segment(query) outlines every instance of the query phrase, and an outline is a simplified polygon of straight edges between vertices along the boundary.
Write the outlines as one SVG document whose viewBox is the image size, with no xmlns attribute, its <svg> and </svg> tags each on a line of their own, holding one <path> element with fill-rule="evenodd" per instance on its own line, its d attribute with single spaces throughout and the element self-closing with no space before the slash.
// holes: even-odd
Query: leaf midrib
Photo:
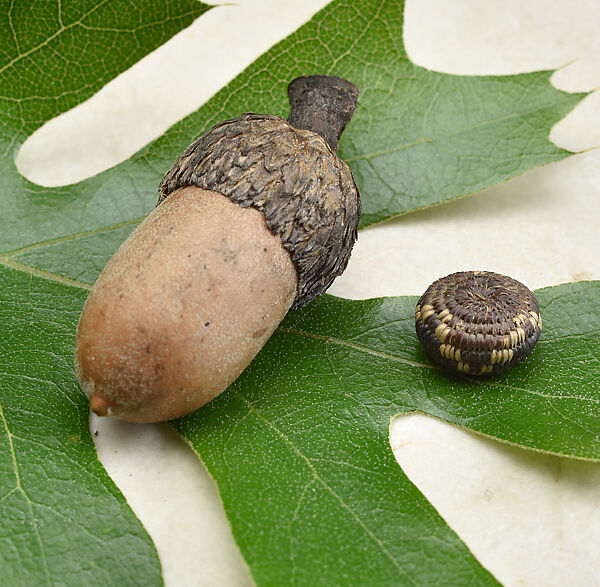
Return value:
<svg viewBox="0 0 600 587">
<path fill-rule="evenodd" d="M 445 139 L 478 129 L 484 128 L 487 126 L 533 114 L 553 107 L 573 99 L 578 94 L 566 94 L 562 97 L 549 103 L 527 110 L 512 113 L 492 119 L 483 121 L 469 126 L 446 133 L 428 137 L 423 137 L 415 141 L 384 150 L 352 157 L 347 157 L 344 159 L 346 163 L 363 160 L 369 161 L 374 158 L 379 157 L 398 152 L 423 144 L 432 143 L 441 139 Z M 522 159 L 537 156 L 534 154 L 527 155 L 523 154 L 501 161 L 510 161 L 516 159 Z M 567 154 L 573 153 L 571 151 L 563 150 Z"/>
<path fill-rule="evenodd" d="M 128 226 L 136 224 L 144 220 L 146 216 L 142 216 L 137 218 L 106 226 L 88 230 L 47 240 L 32 244 L 5 252 L 1 257 L 7 258 L 35 250 L 44 247 L 71 241 L 90 236 L 93 236 Z"/>
<path fill-rule="evenodd" d="M 279 327 L 276 331 L 292 334 L 322 341 L 348 347 L 361 352 L 382 358 L 399 362 L 410 366 L 428 369 L 440 370 L 437 366 L 410 360 L 338 338 L 329 336 L 316 334 L 292 328 Z M 542 397 L 549 400 L 555 399 L 564 400 L 576 400 L 598 404 L 600 404 L 600 398 L 589 398 L 581 396 L 571 396 L 553 395 L 530 389 L 520 387 L 505 383 L 482 379 L 480 380 L 464 376 L 464 380 L 491 387 L 497 387 L 504 388 Z"/>
<path fill-rule="evenodd" d="M 4 265 L 10 268 L 18 270 L 28 274 L 43 278 L 60 283 L 64 285 L 76 287 L 80 289 L 91 290 L 92 286 L 88 284 L 50 272 L 42 270 L 26 265 L 17 262 L 10 259 L 4 255 L 0 255 L 0 265 Z"/>
</svg>

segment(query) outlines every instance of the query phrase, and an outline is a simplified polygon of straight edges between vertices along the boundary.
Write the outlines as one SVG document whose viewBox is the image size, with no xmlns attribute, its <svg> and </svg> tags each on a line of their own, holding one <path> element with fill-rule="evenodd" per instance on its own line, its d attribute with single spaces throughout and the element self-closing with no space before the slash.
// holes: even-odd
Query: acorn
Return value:
<svg viewBox="0 0 600 587">
<path fill-rule="evenodd" d="M 489 376 L 503 373 L 522 363 L 532 350 L 540 336 L 542 321 L 537 300 L 534 295 L 525 285 L 510 277 L 487 271 L 456 272 L 434 282 L 419 299 L 415 313 L 417 335 L 426 353 L 433 362 L 447 370 L 477 376 Z"/>
<path fill-rule="evenodd" d="M 350 170 L 336 155 L 338 139 L 355 110 L 359 88 L 344 79 L 327 76 L 311 76 L 295 79 L 289 86 L 290 114 L 287 120 L 277 116 L 247 113 L 219 124 L 189 145 L 160 182 L 158 205 L 119 248 L 95 282 L 83 309 L 76 334 L 75 357 L 76 374 L 95 414 L 136 422 L 155 422 L 180 417 L 211 401 L 234 381 L 264 345 L 290 308 L 300 308 L 325 291 L 346 266 L 356 237 L 360 211 L 359 195 Z"/>
</svg>

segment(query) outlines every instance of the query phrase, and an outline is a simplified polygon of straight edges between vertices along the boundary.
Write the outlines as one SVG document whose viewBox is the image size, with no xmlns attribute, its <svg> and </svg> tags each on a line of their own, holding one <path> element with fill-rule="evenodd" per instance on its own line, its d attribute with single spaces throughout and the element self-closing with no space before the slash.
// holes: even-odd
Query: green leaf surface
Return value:
<svg viewBox="0 0 600 587">
<path fill-rule="evenodd" d="M 41 269 L 57 275 L 65 274 L 77 281 L 87 285 L 92 285 L 114 252 L 125 240 L 138 224 L 138 220 L 129 222 L 125 222 L 109 229 L 104 229 L 98 232 L 92 231 L 82 234 L 46 243 L 42 246 L 33 245 L 11 253 L 7 260 L 29 267 Z"/>
<path fill-rule="evenodd" d="M 54 282 L 42 278 L 16 258 L 10 260 L 2 254 L 10 249 L 61 236 L 72 242 L 72 254 L 61 261 L 80 280 L 95 279 L 90 271 L 76 272 L 86 267 L 100 268 L 92 261 L 99 256 L 92 248 L 82 250 L 72 238 L 97 206 L 103 207 L 101 192 L 88 191 L 87 200 L 77 188 L 48 189 L 32 184 L 18 174 L 14 160 L 21 143 L 40 125 L 88 98 L 118 74 L 163 43 L 207 10 L 207 6 L 192 0 L 164 3 L 147 0 L 60 2 L 28 2 L 15 0 L 5 3 L 0 13 L 0 200 L 1 211 L 0 232 L 0 575 L 3 585 L 162 585 L 160 564 L 153 543 L 98 460 L 89 431 L 89 403 L 78 387 L 73 368 L 73 346 L 76 323 L 88 291 L 66 285 L 69 281 L 52 275 Z M 102 234 L 103 254 L 117 247 L 109 234 Z M 51 265 L 51 251 L 36 251 Z"/>
<path fill-rule="evenodd" d="M 89 403 L 79 388 L 73 369 L 74 331 L 88 291 L 60 284 L 0 265 L 0 573 L 3 585 L 162 585 L 159 562 L 153 543 L 98 460 L 89 429 Z"/>
<path fill-rule="evenodd" d="M 389 426 L 393 415 L 419 411 L 497 439 L 555 453 L 600 460 L 599 381 L 600 349 L 596 343 L 600 318 L 591 311 L 600 305 L 600 282 L 582 282 L 536 291 L 547 328 L 533 353 L 525 363 L 502 378 L 480 381 L 449 376 L 427 362 L 414 333 L 415 297 L 386 298 L 356 301 L 324 296 L 302 310 L 291 312 L 252 364 L 227 391 L 205 407 L 173 424 L 199 455 L 218 484 L 234 536 L 258 584 L 286 584 L 291 575 L 297 584 L 359 584 L 478 585 L 494 582 L 404 474 L 393 457 L 389 442 Z"/>
</svg>

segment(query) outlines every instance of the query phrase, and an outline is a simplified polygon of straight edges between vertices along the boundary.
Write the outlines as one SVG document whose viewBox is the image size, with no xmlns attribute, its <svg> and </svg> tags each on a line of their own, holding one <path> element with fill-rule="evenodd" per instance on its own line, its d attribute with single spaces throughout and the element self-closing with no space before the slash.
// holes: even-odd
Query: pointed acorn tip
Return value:
<svg viewBox="0 0 600 587">
<path fill-rule="evenodd" d="M 90 410 L 99 416 L 107 416 L 109 413 L 109 406 L 107 402 L 101 397 L 94 395 L 90 398 Z"/>
</svg>

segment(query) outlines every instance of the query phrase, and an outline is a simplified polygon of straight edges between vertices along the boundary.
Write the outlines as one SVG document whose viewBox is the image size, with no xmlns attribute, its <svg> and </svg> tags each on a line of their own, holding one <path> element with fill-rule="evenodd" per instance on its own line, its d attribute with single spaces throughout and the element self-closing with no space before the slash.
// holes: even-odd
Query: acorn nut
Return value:
<svg viewBox="0 0 600 587">
<path fill-rule="evenodd" d="M 289 309 L 303 306 L 323 292 L 346 267 L 357 233 L 360 210 L 359 195 L 349 168 L 336 155 L 337 141 L 355 109 L 359 88 L 344 79 L 327 76 L 312 76 L 295 79 L 288 87 L 291 109 L 288 121 L 276 116 L 247 113 L 221 123 L 192 143 L 179 157 L 161 181 L 157 206 L 115 253 L 92 288 L 81 315 L 76 336 L 75 359 L 77 376 L 94 412 L 136 422 L 157 422 L 182 416 L 209 402 L 238 377 L 272 334 Z"/>
<path fill-rule="evenodd" d="M 503 373 L 520 364 L 529 354 L 538 340 L 542 327 L 542 320 L 536 298 L 526 286 L 509 277 L 486 271 L 471 271 L 454 273 L 434 282 L 419 299 L 415 311 L 417 335 L 426 353 L 433 362 L 448 370 L 471 375 L 488 376 Z"/>
</svg>

